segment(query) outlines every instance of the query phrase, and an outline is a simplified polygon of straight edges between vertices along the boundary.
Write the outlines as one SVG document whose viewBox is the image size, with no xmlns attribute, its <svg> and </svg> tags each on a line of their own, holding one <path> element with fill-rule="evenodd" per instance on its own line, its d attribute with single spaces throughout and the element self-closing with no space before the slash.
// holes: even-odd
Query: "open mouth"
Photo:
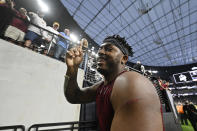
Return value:
<svg viewBox="0 0 197 131">
<path fill-rule="evenodd" d="M 100 63 L 104 63 L 106 60 L 105 59 L 100 57 L 100 58 L 97 59 L 97 60 L 98 65 Z"/>
</svg>

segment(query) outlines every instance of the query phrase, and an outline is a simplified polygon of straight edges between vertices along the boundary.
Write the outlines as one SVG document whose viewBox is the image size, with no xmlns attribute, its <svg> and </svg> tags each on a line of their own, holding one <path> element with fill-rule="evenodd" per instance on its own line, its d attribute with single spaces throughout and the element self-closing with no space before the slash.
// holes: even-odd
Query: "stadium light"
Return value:
<svg viewBox="0 0 197 131">
<path fill-rule="evenodd" d="M 155 74 L 159 72 L 155 70 L 148 70 L 148 72 L 152 73 L 156 73 Z"/>
<path fill-rule="evenodd" d="M 152 73 L 158 73 L 158 71 L 152 71 Z"/>
<path fill-rule="evenodd" d="M 197 67 L 192 67 L 192 70 L 197 70 Z"/>
<path fill-rule="evenodd" d="M 47 7 L 46 3 L 41 0 L 37 0 L 38 4 L 43 12 L 48 12 L 49 10 L 48 5 Z"/>
<path fill-rule="evenodd" d="M 80 41 L 77 41 L 77 44 L 80 44 Z"/>
<path fill-rule="evenodd" d="M 76 35 L 71 33 L 70 36 L 71 40 L 74 42 L 75 42 L 79 41 Z"/>
</svg>

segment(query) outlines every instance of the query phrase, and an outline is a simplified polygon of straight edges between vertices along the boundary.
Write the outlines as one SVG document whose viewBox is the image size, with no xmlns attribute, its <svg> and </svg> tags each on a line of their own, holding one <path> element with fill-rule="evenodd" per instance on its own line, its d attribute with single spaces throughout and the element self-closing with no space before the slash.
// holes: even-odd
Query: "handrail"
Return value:
<svg viewBox="0 0 197 131">
<path fill-rule="evenodd" d="M 30 130 L 33 129 L 37 131 L 52 131 L 67 130 L 82 129 L 89 129 L 96 128 L 97 126 L 96 121 L 75 121 L 73 122 L 68 122 L 52 123 L 47 123 L 39 124 L 35 124 L 29 127 L 28 131 L 32 131 Z M 71 127 L 60 128 L 46 129 L 38 129 L 40 128 L 47 127 L 62 126 L 67 126 L 70 125 Z"/>
<path fill-rule="evenodd" d="M 52 32 L 49 30 L 40 26 L 35 24 L 30 21 L 29 21 L 26 19 L 22 18 L 18 16 L 17 15 L 14 10 L 13 10 L 9 8 L 6 9 L 12 11 L 12 15 L 11 13 L 12 16 L 17 18 L 25 22 L 25 23 L 29 23 L 27 24 L 32 25 L 40 29 L 41 30 L 43 31 L 41 32 L 45 31 L 51 34 L 52 38 L 49 42 L 50 45 L 49 46 L 47 53 L 48 54 L 50 49 L 52 45 L 53 44 L 55 44 L 51 41 L 53 41 L 54 37 L 55 36 L 63 38 L 65 40 L 71 41 L 67 44 L 72 45 L 71 43 L 77 44 L 77 43 L 72 41 L 69 39 L 65 37 L 60 34 L 56 34 L 53 32 Z M 41 35 L 43 35 L 42 33 Z"/>
<path fill-rule="evenodd" d="M 22 129 L 20 130 L 25 131 L 25 126 L 23 125 L 13 125 L 11 126 L 0 126 L 0 130 L 6 130 L 15 129 L 13 130 Z"/>
</svg>

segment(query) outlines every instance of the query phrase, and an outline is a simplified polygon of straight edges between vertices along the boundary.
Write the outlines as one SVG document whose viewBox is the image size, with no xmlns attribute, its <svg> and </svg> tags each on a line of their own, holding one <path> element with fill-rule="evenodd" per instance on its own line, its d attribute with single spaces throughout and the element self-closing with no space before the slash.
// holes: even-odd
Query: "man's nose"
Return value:
<svg viewBox="0 0 197 131">
<path fill-rule="evenodd" d="M 105 53 L 104 49 L 99 49 L 97 53 L 99 55 L 104 55 Z"/>
</svg>

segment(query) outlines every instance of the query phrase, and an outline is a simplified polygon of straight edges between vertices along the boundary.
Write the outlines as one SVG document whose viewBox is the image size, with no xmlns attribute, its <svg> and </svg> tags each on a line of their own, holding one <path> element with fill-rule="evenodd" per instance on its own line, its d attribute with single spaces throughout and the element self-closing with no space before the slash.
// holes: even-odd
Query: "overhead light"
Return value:
<svg viewBox="0 0 197 131">
<path fill-rule="evenodd" d="M 158 71 L 152 71 L 152 73 L 158 73 Z"/>
<path fill-rule="evenodd" d="M 38 4 L 43 12 L 48 12 L 49 10 L 48 5 L 47 7 L 46 3 L 41 0 L 37 0 Z"/>
<path fill-rule="evenodd" d="M 153 73 L 158 73 L 158 71 L 154 70 L 156 71 L 152 70 L 148 70 L 148 72 Z"/>
<path fill-rule="evenodd" d="M 197 70 L 197 67 L 192 67 L 192 70 Z"/>
<path fill-rule="evenodd" d="M 79 41 L 76 35 L 71 33 L 70 36 L 71 40 L 74 42 L 78 42 Z"/>
<path fill-rule="evenodd" d="M 77 41 L 77 44 L 80 44 L 80 41 Z"/>
</svg>

